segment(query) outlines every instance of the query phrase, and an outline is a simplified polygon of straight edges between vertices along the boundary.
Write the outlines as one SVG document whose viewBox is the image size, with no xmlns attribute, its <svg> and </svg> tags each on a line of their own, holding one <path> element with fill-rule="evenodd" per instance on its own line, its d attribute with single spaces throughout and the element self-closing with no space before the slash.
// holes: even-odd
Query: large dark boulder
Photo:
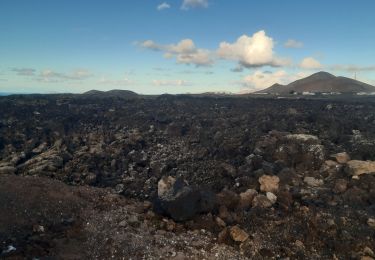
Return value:
<svg viewBox="0 0 375 260">
<path fill-rule="evenodd" d="M 159 180 L 158 185 L 158 196 L 155 202 L 155 207 L 164 214 L 170 217 L 176 221 L 185 221 L 191 219 L 196 215 L 200 213 L 209 212 L 213 210 L 215 205 L 215 195 L 210 190 L 197 187 L 188 186 L 181 178 L 175 178 L 168 176 Z"/>
</svg>

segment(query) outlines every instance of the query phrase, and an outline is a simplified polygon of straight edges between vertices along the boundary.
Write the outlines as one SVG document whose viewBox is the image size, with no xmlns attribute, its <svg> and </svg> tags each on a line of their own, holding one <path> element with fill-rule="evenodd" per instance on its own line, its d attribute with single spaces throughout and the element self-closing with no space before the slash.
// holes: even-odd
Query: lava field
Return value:
<svg viewBox="0 0 375 260">
<path fill-rule="evenodd" d="M 200 96 L 176 95 L 117 97 L 116 96 L 60 95 L 14 95 L 0 98 L 0 259 L 11 259 L 358 259 L 367 260 L 375 258 L 375 99 L 296 98 L 284 99 L 243 96 Z"/>
</svg>

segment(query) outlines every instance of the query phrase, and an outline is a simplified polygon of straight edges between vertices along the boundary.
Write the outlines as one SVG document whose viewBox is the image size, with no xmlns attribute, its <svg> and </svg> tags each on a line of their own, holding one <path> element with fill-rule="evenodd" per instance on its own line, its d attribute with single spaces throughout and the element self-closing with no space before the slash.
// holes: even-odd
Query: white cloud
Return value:
<svg viewBox="0 0 375 260">
<path fill-rule="evenodd" d="M 162 3 L 157 6 L 157 10 L 159 11 L 171 8 L 170 4 L 169 4 L 165 2 Z"/>
<path fill-rule="evenodd" d="M 125 86 L 134 85 L 134 82 L 128 79 L 129 78 L 117 79 L 118 80 L 111 79 L 104 77 L 103 77 L 96 83 L 100 85 L 118 86 Z"/>
<path fill-rule="evenodd" d="M 181 9 L 186 10 L 193 8 L 207 8 L 209 5 L 208 0 L 184 0 L 182 4 Z"/>
<path fill-rule="evenodd" d="M 189 86 L 192 85 L 188 82 L 184 80 L 153 80 L 152 83 L 155 86 Z"/>
<path fill-rule="evenodd" d="M 197 48 L 194 43 L 191 39 L 184 39 L 176 44 L 163 45 L 153 42 L 155 41 L 149 40 L 145 41 L 140 44 L 142 47 L 156 51 L 164 51 L 164 57 L 168 59 L 175 58 L 177 63 L 182 64 L 193 64 L 197 66 L 208 66 L 213 64 L 213 58 L 211 53 L 209 50 L 201 49 Z"/>
<path fill-rule="evenodd" d="M 141 43 L 140 42 L 140 46 L 144 47 L 145 48 L 157 51 L 162 50 L 162 46 L 160 46 L 153 41 L 151 40 L 147 40 L 145 41 Z"/>
<path fill-rule="evenodd" d="M 77 69 L 68 74 L 57 72 L 54 71 L 49 69 L 44 69 L 46 70 L 42 70 L 38 76 L 37 80 L 43 82 L 60 82 L 68 80 L 83 80 L 88 78 L 92 76 L 92 75 L 88 70 L 82 69 Z"/>
<path fill-rule="evenodd" d="M 288 84 L 293 81 L 300 79 L 307 76 L 307 73 L 301 72 L 293 74 L 288 74 L 286 71 L 282 70 L 272 72 L 258 70 L 253 73 L 245 77 L 240 83 L 246 88 L 240 91 L 243 92 L 250 92 L 264 89 L 269 87 L 276 83 L 283 84 Z"/>
<path fill-rule="evenodd" d="M 312 57 L 307 57 L 303 59 L 300 64 L 300 67 L 304 69 L 318 69 L 322 68 L 322 66 L 320 62 Z"/>
<path fill-rule="evenodd" d="M 273 51 L 274 43 L 272 38 L 266 35 L 265 31 L 261 30 L 261 31 L 255 33 L 251 36 L 243 35 L 237 39 L 234 43 L 221 42 L 219 48 L 217 52 L 219 56 L 224 59 L 233 60 L 238 61 L 240 65 L 250 68 L 253 67 L 259 67 L 268 65 L 275 67 L 280 66 L 287 65 L 291 62 L 285 59 L 275 57 Z"/>
<path fill-rule="evenodd" d="M 237 39 L 234 43 L 220 42 L 219 47 L 216 51 L 197 48 L 192 39 L 184 39 L 175 44 L 163 45 L 150 40 L 145 41 L 137 44 L 140 46 L 147 49 L 164 52 L 164 57 L 168 59 L 175 58 L 177 63 L 182 64 L 193 64 L 197 66 L 208 66 L 213 64 L 218 57 L 227 60 L 232 60 L 238 63 L 238 67 L 233 70 L 240 71 L 245 67 L 250 68 L 266 66 L 276 67 L 287 66 L 291 65 L 293 63 L 289 59 L 276 56 L 273 50 L 274 46 L 274 42 L 272 38 L 266 35 L 265 31 L 262 30 L 255 33 L 251 36 L 243 35 Z"/>
<path fill-rule="evenodd" d="M 284 44 L 284 47 L 289 48 L 301 48 L 303 47 L 303 43 L 299 41 L 292 39 L 287 40 Z"/>
</svg>

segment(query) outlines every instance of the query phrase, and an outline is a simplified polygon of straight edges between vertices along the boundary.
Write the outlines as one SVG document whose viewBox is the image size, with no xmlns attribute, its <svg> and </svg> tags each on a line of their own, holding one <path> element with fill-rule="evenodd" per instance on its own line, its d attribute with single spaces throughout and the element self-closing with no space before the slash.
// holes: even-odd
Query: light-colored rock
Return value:
<svg viewBox="0 0 375 260">
<path fill-rule="evenodd" d="M 267 208 L 272 206 L 274 204 L 264 195 L 258 195 L 254 198 L 253 203 L 253 207 Z"/>
<path fill-rule="evenodd" d="M 367 247 L 365 247 L 363 251 L 364 254 L 368 256 L 375 257 L 375 254 L 371 248 Z"/>
<path fill-rule="evenodd" d="M 363 256 L 359 259 L 362 260 L 374 260 L 374 258 L 370 256 Z"/>
<path fill-rule="evenodd" d="M 347 166 L 346 169 L 347 173 L 353 176 L 358 176 L 364 174 L 370 174 L 370 173 L 374 174 L 375 172 L 375 161 L 365 161 L 355 160 L 351 160 L 347 162 Z"/>
<path fill-rule="evenodd" d="M 240 199 L 238 207 L 245 210 L 251 207 L 254 197 L 259 193 L 254 189 L 248 189 L 247 191 L 240 193 Z"/>
<path fill-rule="evenodd" d="M 232 239 L 237 242 L 242 242 L 246 241 L 249 237 L 249 234 L 237 226 L 234 226 L 230 228 L 229 232 Z"/>
<path fill-rule="evenodd" d="M 276 203 L 277 199 L 277 196 L 275 194 L 271 192 L 267 192 L 266 195 L 266 197 L 270 200 L 272 204 Z"/>
<path fill-rule="evenodd" d="M 220 227 L 225 228 L 226 226 L 226 225 L 225 221 L 220 218 L 221 217 L 216 217 L 215 220 L 216 224 Z"/>
<path fill-rule="evenodd" d="M 304 142 L 320 142 L 319 138 L 317 136 L 305 134 L 289 134 L 285 137 L 290 140 L 294 140 Z"/>
<path fill-rule="evenodd" d="M 275 176 L 266 175 L 262 175 L 258 180 L 261 186 L 260 185 L 260 190 L 266 192 L 274 192 L 278 190 L 279 188 L 279 181 L 280 181 L 279 177 Z"/>
<path fill-rule="evenodd" d="M 176 179 L 174 177 L 170 176 L 165 176 L 159 180 L 158 185 L 158 196 L 161 197 L 169 191 L 172 187 L 176 181 Z"/>
<path fill-rule="evenodd" d="M 373 218 L 369 218 L 367 221 L 367 223 L 370 227 L 375 228 L 375 219 Z"/>
<path fill-rule="evenodd" d="M 45 231 L 45 230 L 44 226 L 40 225 L 34 225 L 33 228 L 33 232 L 36 233 L 44 233 Z"/>
<path fill-rule="evenodd" d="M 318 187 L 324 184 L 323 180 L 314 178 L 315 177 L 306 177 L 305 176 L 304 181 L 308 186 L 313 187 Z"/>
<path fill-rule="evenodd" d="M 327 160 L 324 162 L 324 166 L 326 166 L 330 168 L 337 167 L 338 165 L 339 164 L 335 161 L 331 160 Z"/>
<path fill-rule="evenodd" d="M 348 163 L 346 162 L 350 161 L 350 157 L 346 152 L 342 152 L 340 153 L 334 154 L 330 156 L 330 157 L 336 161 L 341 164 Z"/>
</svg>

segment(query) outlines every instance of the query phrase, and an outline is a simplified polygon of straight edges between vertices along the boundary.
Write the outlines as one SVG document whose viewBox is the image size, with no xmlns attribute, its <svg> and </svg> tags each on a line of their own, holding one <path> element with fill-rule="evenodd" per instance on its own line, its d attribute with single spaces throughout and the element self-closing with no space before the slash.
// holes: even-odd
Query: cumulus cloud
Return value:
<svg viewBox="0 0 375 260">
<path fill-rule="evenodd" d="M 30 68 L 13 68 L 10 70 L 17 73 L 17 75 L 24 76 L 34 76 L 36 71 L 37 70 Z"/>
<path fill-rule="evenodd" d="M 139 45 L 144 48 L 156 51 L 164 51 L 164 57 L 169 59 L 171 58 L 175 58 L 177 63 L 182 64 L 193 64 L 197 66 L 208 66 L 213 64 L 213 60 L 210 50 L 201 49 L 197 48 L 194 43 L 191 39 L 184 39 L 176 44 L 162 45 L 155 42 L 151 40 L 144 41 Z"/>
<path fill-rule="evenodd" d="M 171 7 L 170 4 L 169 4 L 165 2 L 162 3 L 157 6 L 157 10 L 159 11 L 163 10 L 168 9 Z"/>
<path fill-rule="evenodd" d="M 208 0 L 184 0 L 182 4 L 181 9 L 186 10 L 188 10 L 192 8 L 207 8 L 209 5 Z"/>
<path fill-rule="evenodd" d="M 320 62 L 312 57 L 307 57 L 303 59 L 300 64 L 300 67 L 304 69 L 318 69 L 322 68 L 322 66 Z"/>
<path fill-rule="evenodd" d="M 276 67 L 290 64 L 290 61 L 286 59 L 275 57 L 273 50 L 274 42 L 272 38 L 266 35 L 265 31 L 261 30 L 261 31 L 255 33 L 251 36 L 243 35 L 237 39 L 234 43 L 221 42 L 217 51 L 217 53 L 221 58 L 229 60 L 233 60 L 238 61 L 240 65 L 248 68 L 266 66 L 266 65 Z"/>
<path fill-rule="evenodd" d="M 47 70 L 42 70 L 39 74 L 37 80 L 43 82 L 59 82 L 69 80 L 83 80 L 88 78 L 92 76 L 92 74 L 87 70 L 83 69 L 79 69 L 75 70 L 68 74 L 64 73 L 57 72 L 49 69 L 45 69 Z"/>
<path fill-rule="evenodd" d="M 284 47 L 289 48 L 301 48 L 303 47 L 303 43 L 299 41 L 292 39 L 287 40 L 284 44 Z"/>
<path fill-rule="evenodd" d="M 152 83 L 155 86 L 187 86 L 191 85 L 190 83 L 184 80 L 153 80 Z"/>
<path fill-rule="evenodd" d="M 293 81 L 300 79 L 307 76 L 307 73 L 303 72 L 295 73 L 290 74 L 283 70 L 273 71 L 275 72 L 264 71 L 258 70 L 253 73 L 244 77 L 241 83 L 244 89 L 240 91 L 244 93 L 246 92 L 250 92 L 264 89 L 269 87 L 276 83 L 283 84 L 288 84 Z"/>
<path fill-rule="evenodd" d="M 243 68 L 253 68 L 265 66 L 277 67 L 288 66 L 292 64 L 291 60 L 281 57 L 276 56 L 273 50 L 274 46 L 274 42 L 272 38 L 266 35 L 265 31 L 262 30 L 255 33 L 251 36 L 245 35 L 240 36 L 234 43 L 222 42 L 220 43 L 218 49 L 212 50 L 197 48 L 192 39 L 184 39 L 175 44 L 164 45 L 155 42 L 151 40 L 147 40 L 137 44 L 140 46 L 150 50 L 163 52 L 164 57 L 168 59 L 174 58 L 178 64 L 193 64 L 197 66 L 208 66 L 213 64 L 218 58 L 234 61 L 238 63 L 238 66 L 231 71 L 239 72 L 243 70 Z"/>
</svg>

